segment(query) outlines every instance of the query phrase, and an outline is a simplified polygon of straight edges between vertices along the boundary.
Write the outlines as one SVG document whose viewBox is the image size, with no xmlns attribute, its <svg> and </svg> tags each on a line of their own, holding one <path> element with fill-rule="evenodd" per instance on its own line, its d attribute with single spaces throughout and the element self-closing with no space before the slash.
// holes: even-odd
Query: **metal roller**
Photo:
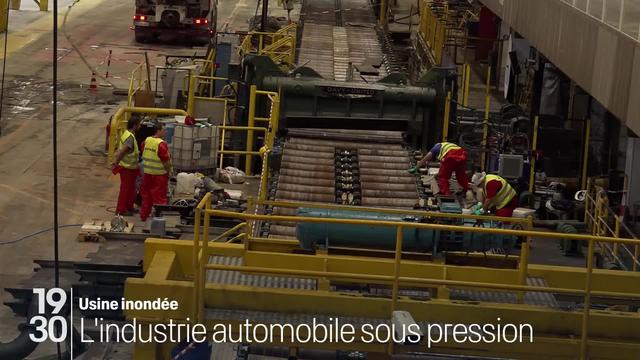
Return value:
<svg viewBox="0 0 640 360">
<path fill-rule="evenodd" d="M 392 183 L 386 182 L 384 183 L 380 182 L 364 181 L 361 177 L 361 188 L 364 190 L 376 190 L 399 191 L 411 191 L 416 192 L 416 186 L 415 182 L 401 183 Z"/>
<path fill-rule="evenodd" d="M 309 145 L 319 145 L 343 148 L 373 149 L 381 149 L 399 150 L 403 148 L 399 145 L 381 144 L 375 143 L 355 143 L 352 141 L 344 141 L 322 140 L 318 139 L 296 138 L 291 138 L 292 143 L 298 144 Z M 361 140 L 367 140 L 366 138 Z"/>
<path fill-rule="evenodd" d="M 294 156 L 285 151 L 282 160 L 284 162 L 290 163 L 305 164 L 331 165 L 334 163 L 334 158 L 306 157 Z"/>
<path fill-rule="evenodd" d="M 335 175 L 335 170 L 327 171 L 319 171 L 317 170 L 313 173 L 306 170 L 300 170 L 288 168 L 282 168 L 280 171 L 280 176 L 284 175 L 288 176 L 297 177 L 316 178 L 323 179 L 334 179 Z"/>
<path fill-rule="evenodd" d="M 370 198 L 364 197 L 362 200 L 362 206 L 383 207 L 390 207 L 409 208 L 413 208 L 418 202 L 417 196 L 413 199 L 400 199 L 378 198 Z"/>
<path fill-rule="evenodd" d="M 283 199 L 297 201 L 317 202 L 334 203 L 335 201 L 335 194 L 328 195 L 324 194 L 317 194 L 301 193 L 289 191 L 284 191 L 278 190 L 276 194 L 276 199 Z"/>
<path fill-rule="evenodd" d="M 316 153 L 327 153 L 332 154 L 329 156 L 333 156 L 335 152 L 335 147 L 329 146 L 313 145 L 290 143 L 288 141 L 284 147 L 285 151 L 293 150 L 313 152 Z"/>
<path fill-rule="evenodd" d="M 415 188 L 416 181 L 415 177 L 411 176 L 388 176 L 376 174 L 377 173 L 365 174 L 361 173 L 360 178 L 361 183 L 364 188 L 367 184 L 371 183 L 375 184 L 384 183 L 391 185 L 402 184 L 407 185 L 411 185 Z"/>
<path fill-rule="evenodd" d="M 360 153 L 358 154 L 360 162 L 372 162 L 395 163 L 399 163 L 406 164 L 403 166 L 408 167 L 410 162 L 409 157 L 405 154 L 402 156 L 392 156 L 370 155 L 365 155 Z"/>
<path fill-rule="evenodd" d="M 366 190 L 361 190 L 362 195 L 365 199 L 370 198 L 382 198 L 393 199 L 397 198 L 406 199 L 413 199 L 416 203 L 418 199 L 418 195 L 416 190 L 410 191 L 399 191 L 377 190 Z"/>
<path fill-rule="evenodd" d="M 270 233 L 275 235 L 279 235 L 290 236 L 295 237 L 296 233 L 295 230 L 295 226 L 288 226 L 278 225 L 272 224 L 269 229 Z"/>
<path fill-rule="evenodd" d="M 332 179 L 326 179 L 314 177 L 301 177 L 287 176 L 281 175 L 278 180 L 278 184 L 288 184 L 307 185 L 324 186 L 333 188 L 335 185 L 335 181 Z"/>
<path fill-rule="evenodd" d="M 329 159 L 334 160 L 334 151 L 320 152 L 322 151 L 310 151 L 294 149 L 290 149 L 286 147 L 284 152 L 287 156 L 298 157 L 316 158 L 321 159 Z"/>
<path fill-rule="evenodd" d="M 379 161 L 381 162 L 363 161 L 359 162 L 360 169 L 389 169 L 404 170 L 406 174 L 407 163 L 403 162 L 387 162 Z"/>
<path fill-rule="evenodd" d="M 383 169 L 365 168 L 361 167 L 360 172 L 361 176 L 364 175 L 388 176 L 405 177 L 409 177 L 415 180 L 415 177 L 408 174 L 406 168 L 398 169 Z"/>
<path fill-rule="evenodd" d="M 278 190 L 289 191 L 310 193 L 319 194 L 326 194 L 328 195 L 335 194 L 335 187 L 317 186 L 310 185 L 288 184 L 279 182 L 278 185 Z"/>
<path fill-rule="evenodd" d="M 398 156 L 407 157 L 408 155 L 407 151 L 405 150 L 401 150 L 395 149 L 397 150 L 389 149 L 360 149 L 358 152 L 360 156 Z"/>
<path fill-rule="evenodd" d="M 309 172 L 317 172 L 332 173 L 336 171 L 333 165 L 318 165 L 314 164 L 298 163 L 282 162 L 281 167 L 283 169 L 303 170 Z"/>
</svg>

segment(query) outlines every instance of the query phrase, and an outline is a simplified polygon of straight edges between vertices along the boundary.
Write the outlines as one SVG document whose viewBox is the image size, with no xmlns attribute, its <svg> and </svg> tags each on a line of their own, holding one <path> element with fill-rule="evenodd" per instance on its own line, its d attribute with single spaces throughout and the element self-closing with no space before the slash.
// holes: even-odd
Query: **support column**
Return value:
<svg viewBox="0 0 640 360">
<path fill-rule="evenodd" d="M 40 11 L 48 11 L 48 0 L 40 0 L 39 3 Z"/>
<path fill-rule="evenodd" d="M 18 10 L 20 9 L 21 1 L 22 0 L 10 0 L 10 8 L 13 10 Z"/>
<path fill-rule="evenodd" d="M 7 28 L 7 1 L 10 1 L 8 0 L 0 0 L 0 32 L 6 32 Z"/>
</svg>

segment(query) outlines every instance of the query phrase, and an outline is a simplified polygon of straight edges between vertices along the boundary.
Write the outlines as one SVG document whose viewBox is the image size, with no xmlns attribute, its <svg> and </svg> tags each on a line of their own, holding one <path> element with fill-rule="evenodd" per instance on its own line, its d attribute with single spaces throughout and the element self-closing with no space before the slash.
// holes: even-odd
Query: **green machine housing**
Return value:
<svg viewBox="0 0 640 360">
<path fill-rule="evenodd" d="M 300 244 L 303 249 L 311 250 L 319 248 L 339 247 L 364 248 L 390 250 L 395 250 L 396 232 L 395 227 L 328 223 L 299 222 L 296 227 L 296 234 Z M 403 251 L 424 252 L 461 251 L 470 252 L 477 251 L 482 252 L 494 249 L 503 249 L 508 250 L 514 247 L 517 241 L 516 237 L 497 234 L 445 231 L 405 227 L 403 234 Z M 422 217 L 359 211 L 310 208 L 301 208 L 296 212 L 299 217 L 385 221 L 412 223 L 426 223 L 431 221 L 427 218 Z M 446 224 L 466 226 L 479 226 L 472 220 L 455 219 Z M 490 224 L 484 223 L 483 227 L 490 227 Z"/>
</svg>

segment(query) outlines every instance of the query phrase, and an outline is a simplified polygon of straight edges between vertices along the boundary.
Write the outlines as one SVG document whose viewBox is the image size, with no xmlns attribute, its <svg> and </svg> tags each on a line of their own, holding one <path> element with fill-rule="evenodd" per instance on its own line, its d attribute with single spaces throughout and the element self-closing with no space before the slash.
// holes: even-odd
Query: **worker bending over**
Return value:
<svg viewBox="0 0 640 360">
<path fill-rule="evenodd" d="M 457 181 L 465 193 L 469 188 L 469 183 L 466 171 L 467 169 L 467 154 L 465 150 L 456 144 L 448 142 L 437 143 L 416 165 L 408 170 L 411 174 L 416 174 L 419 168 L 423 167 L 430 161 L 435 158 L 440 162 L 440 167 L 438 175 L 438 184 L 441 195 L 451 195 L 449 182 L 453 172 L 455 172 Z"/>
<path fill-rule="evenodd" d="M 472 182 L 475 186 L 484 188 L 485 199 L 483 203 L 482 208 L 485 213 L 490 209 L 495 208 L 495 215 L 499 217 L 512 217 L 514 211 L 518 204 L 516 191 L 513 188 L 505 179 L 497 175 L 488 175 L 483 172 L 474 174 L 472 178 Z"/>
<path fill-rule="evenodd" d="M 140 172 L 138 167 L 140 151 L 134 134 L 140 129 L 140 119 L 136 117 L 132 117 L 128 120 L 127 127 L 122 134 L 119 139 L 118 151 L 115 156 L 114 162 L 111 165 L 113 174 L 119 173 L 120 177 L 120 187 L 116 209 L 116 215 L 133 215 L 136 196 L 136 180 Z"/>
<path fill-rule="evenodd" d="M 140 213 L 140 217 L 142 221 L 146 221 L 151 212 L 153 205 L 160 204 L 167 204 L 167 197 L 169 177 L 172 174 L 173 170 L 167 143 L 163 139 L 166 133 L 163 123 L 157 123 L 155 135 L 146 139 L 142 147 L 142 152 L 144 175 L 141 187 L 141 191 L 142 203 Z"/>
</svg>

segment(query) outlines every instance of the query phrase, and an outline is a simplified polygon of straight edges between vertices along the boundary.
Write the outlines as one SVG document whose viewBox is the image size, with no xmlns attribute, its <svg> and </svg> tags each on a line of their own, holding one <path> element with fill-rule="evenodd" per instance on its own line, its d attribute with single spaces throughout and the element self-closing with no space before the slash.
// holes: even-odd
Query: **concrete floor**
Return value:
<svg viewBox="0 0 640 360">
<path fill-rule="evenodd" d="M 0 243 L 52 226 L 53 204 L 51 105 L 52 51 L 51 13 L 36 12 L 25 0 L 22 11 L 11 11 L 5 90 L 1 120 L 2 134 L 0 140 Z M 104 153 L 105 126 L 111 116 L 126 98 L 112 95 L 113 88 L 100 86 L 96 93 L 87 90 L 92 73 L 82 62 L 78 54 L 71 50 L 71 45 L 61 32 L 59 39 L 59 105 L 58 120 L 60 224 L 79 224 L 95 218 L 109 219 L 117 196 L 119 179 L 111 175 Z M 156 44 L 136 45 L 130 27 L 135 2 L 131 0 L 97 0 L 79 2 L 69 13 L 67 28 L 70 37 L 90 63 L 104 75 L 107 66 L 101 65 L 109 50 L 113 51 L 109 80 L 124 90 L 128 85 L 127 75 L 141 61 L 146 50 L 153 66 L 164 64 L 164 54 L 191 54 L 202 49 Z M 0 283 L 1 301 L 11 298 L 3 289 L 17 284 L 33 275 L 33 259 L 53 259 L 53 235 L 49 232 L 14 244 L 0 246 Z M 255 13 L 256 0 L 219 0 L 219 25 L 229 24 L 228 30 L 247 30 L 247 18 Z M 97 249 L 97 244 L 76 242 L 77 227 L 60 230 L 60 260 L 80 260 Z M 8 307 L 0 306 L 0 342 L 15 338 L 17 321 Z M 62 0 L 60 4 L 60 24 L 71 0 Z M 287 16 L 273 1 L 271 16 Z"/>
</svg>

